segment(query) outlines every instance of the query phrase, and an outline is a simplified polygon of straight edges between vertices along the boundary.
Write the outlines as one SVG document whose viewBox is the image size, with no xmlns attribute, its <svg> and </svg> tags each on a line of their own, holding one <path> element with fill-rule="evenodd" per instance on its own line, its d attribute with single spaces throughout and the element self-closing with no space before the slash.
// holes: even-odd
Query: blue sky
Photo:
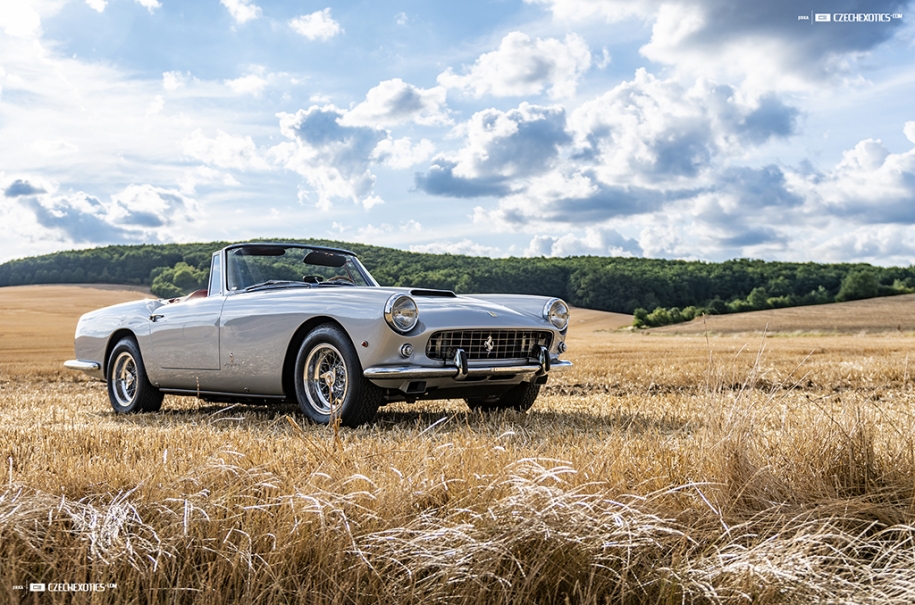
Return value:
<svg viewBox="0 0 915 605">
<path fill-rule="evenodd" d="M 784 260 L 911 265 L 915 260 L 915 25 L 906 1 L 752 2 L 725 0 L 506 0 L 490 2 L 314 2 L 130 0 L 0 1 L 0 261 L 58 250 L 118 243 L 249 239 L 260 236 L 333 238 L 422 251 L 508 256 L 622 255 L 711 260 L 745 257 Z"/>
</svg>

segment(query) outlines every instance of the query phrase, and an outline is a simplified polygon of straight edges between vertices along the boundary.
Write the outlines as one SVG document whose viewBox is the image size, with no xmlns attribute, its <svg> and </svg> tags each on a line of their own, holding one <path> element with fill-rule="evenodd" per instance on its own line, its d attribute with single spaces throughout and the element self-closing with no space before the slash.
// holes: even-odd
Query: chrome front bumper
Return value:
<svg viewBox="0 0 915 605">
<path fill-rule="evenodd" d="M 383 366 L 381 367 L 370 367 L 364 371 L 364 376 L 369 379 L 413 379 L 450 378 L 459 379 L 462 370 L 455 366 L 436 368 L 429 368 L 414 366 Z M 504 366 L 468 367 L 467 372 L 462 377 L 466 377 L 529 374 L 538 374 L 542 368 L 538 365 L 518 365 L 516 366 Z M 569 361 L 554 361 L 551 365 L 551 370 L 565 369 L 574 365 Z"/>
<path fill-rule="evenodd" d="M 67 360 L 63 365 L 68 368 L 88 372 L 97 371 L 101 369 L 99 362 L 79 360 Z"/>
<path fill-rule="evenodd" d="M 455 365 L 431 368 L 419 366 L 379 366 L 367 368 L 364 372 L 364 376 L 369 379 L 379 380 L 388 379 L 403 379 L 407 380 L 418 379 L 451 378 L 458 381 L 471 377 L 522 375 L 530 374 L 544 375 L 555 369 L 563 369 L 573 366 L 571 362 L 551 358 L 545 346 L 541 347 L 536 360 L 529 360 L 527 364 L 505 366 L 471 365 L 464 350 L 458 348 L 452 362 Z"/>
</svg>

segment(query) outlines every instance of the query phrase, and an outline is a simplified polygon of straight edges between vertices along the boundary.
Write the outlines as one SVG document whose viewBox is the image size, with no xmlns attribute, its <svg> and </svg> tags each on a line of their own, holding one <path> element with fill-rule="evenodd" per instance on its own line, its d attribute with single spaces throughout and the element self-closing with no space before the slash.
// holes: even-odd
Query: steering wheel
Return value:
<svg viewBox="0 0 915 605">
<path fill-rule="evenodd" d="M 306 283 L 310 283 L 317 284 L 325 281 L 322 276 L 313 275 L 303 276 L 302 281 Z"/>
<path fill-rule="evenodd" d="M 337 275 L 328 279 L 323 283 L 344 282 L 354 284 L 353 279 L 347 276 L 343 275 Z"/>
</svg>

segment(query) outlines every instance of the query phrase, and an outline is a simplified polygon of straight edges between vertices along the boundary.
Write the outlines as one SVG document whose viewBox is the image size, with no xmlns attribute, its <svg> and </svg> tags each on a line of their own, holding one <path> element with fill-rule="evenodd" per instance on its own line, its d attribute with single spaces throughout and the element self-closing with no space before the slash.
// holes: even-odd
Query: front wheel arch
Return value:
<svg viewBox="0 0 915 605">
<path fill-rule="evenodd" d="M 102 375 L 107 377 L 109 359 L 112 351 L 123 339 L 127 338 L 132 339 L 136 344 L 138 341 L 136 334 L 129 329 L 121 328 L 112 333 L 108 340 L 102 363 Z"/>
<path fill-rule="evenodd" d="M 297 356 L 302 343 L 310 332 L 324 325 L 331 325 L 342 331 L 352 343 L 352 339 L 349 334 L 339 322 L 329 317 L 322 316 L 311 318 L 300 325 L 293 335 L 287 347 L 282 370 L 282 385 L 284 394 L 287 401 L 296 402 L 295 373 L 295 368 Z"/>
</svg>

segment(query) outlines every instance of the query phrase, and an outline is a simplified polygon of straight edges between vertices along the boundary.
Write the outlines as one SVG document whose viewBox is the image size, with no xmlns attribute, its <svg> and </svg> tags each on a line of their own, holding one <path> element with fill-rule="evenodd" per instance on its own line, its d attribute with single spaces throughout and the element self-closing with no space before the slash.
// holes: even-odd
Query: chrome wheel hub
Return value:
<svg viewBox="0 0 915 605">
<path fill-rule="evenodd" d="M 342 355 L 338 349 L 329 343 L 320 343 L 310 350 L 305 362 L 303 377 L 307 399 L 311 407 L 320 414 L 329 416 L 338 412 L 346 397 L 348 389 L 348 376 L 345 362 Z"/>
<path fill-rule="evenodd" d="M 119 406 L 124 407 L 130 406 L 135 400 L 137 393 L 138 371 L 137 365 L 135 360 L 131 353 L 124 351 L 118 355 L 114 362 L 112 374 L 114 398 Z"/>
</svg>

